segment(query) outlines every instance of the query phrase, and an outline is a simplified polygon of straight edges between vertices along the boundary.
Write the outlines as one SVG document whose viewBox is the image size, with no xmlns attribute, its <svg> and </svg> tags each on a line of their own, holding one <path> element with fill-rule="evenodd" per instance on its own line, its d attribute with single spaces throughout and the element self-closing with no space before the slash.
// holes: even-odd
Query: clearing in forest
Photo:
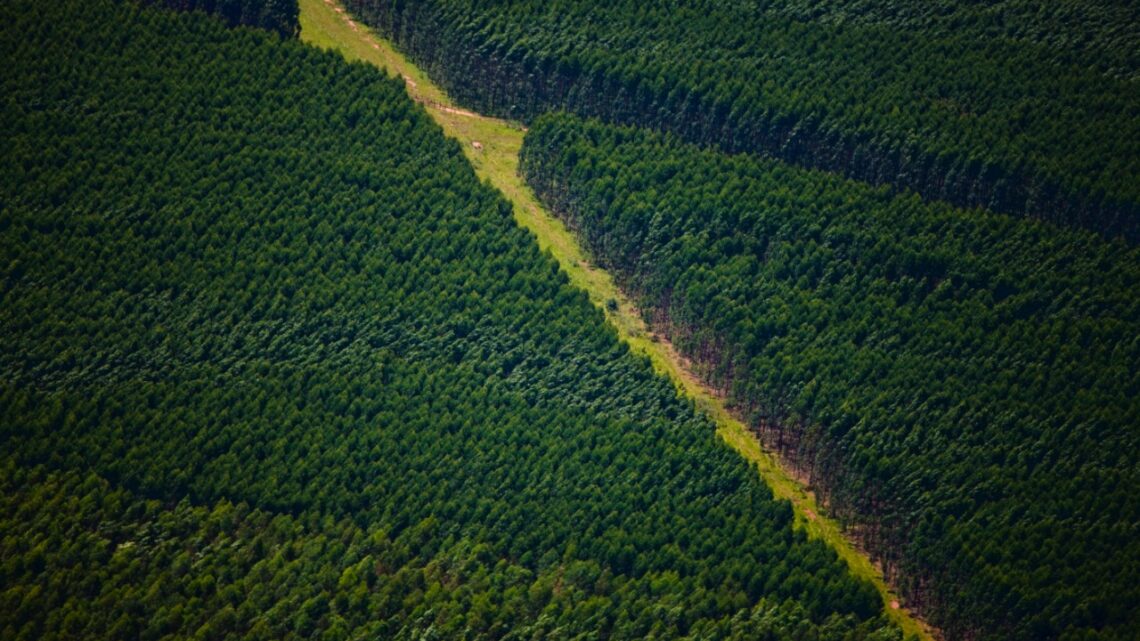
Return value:
<svg viewBox="0 0 1140 641">
<path fill-rule="evenodd" d="M 480 177 L 494 186 L 511 201 L 517 222 L 535 234 L 540 247 L 554 256 L 575 286 L 587 292 L 592 302 L 606 312 L 606 317 L 633 350 L 648 357 L 658 371 L 668 376 L 677 387 L 715 420 L 720 437 L 755 465 L 776 496 L 792 502 L 797 525 L 811 536 L 825 541 L 844 559 L 855 575 L 870 580 L 882 594 L 886 614 L 907 634 L 914 634 L 923 639 L 934 639 L 931 629 L 899 604 L 899 596 L 891 590 L 874 564 L 845 537 L 837 524 L 817 505 L 814 495 L 777 464 L 742 423 L 730 414 L 724 404 L 685 367 L 684 360 L 668 343 L 648 329 L 638 311 L 614 283 L 609 273 L 594 266 L 565 225 L 545 210 L 518 173 L 519 154 L 525 130 L 521 125 L 479 115 L 456 106 L 430 78 L 369 28 L 353 20 L 334 0 L 300 0 L 302 39 L 311 44 L 341 52 L 348 60 L 362 60 L 403 78 L 409 95 L 423 106 L 449 137 L 459 140 L 468 159 Z M 617 302 L 616 308 L 605 303 L 611 299 Z"/>
</svg>

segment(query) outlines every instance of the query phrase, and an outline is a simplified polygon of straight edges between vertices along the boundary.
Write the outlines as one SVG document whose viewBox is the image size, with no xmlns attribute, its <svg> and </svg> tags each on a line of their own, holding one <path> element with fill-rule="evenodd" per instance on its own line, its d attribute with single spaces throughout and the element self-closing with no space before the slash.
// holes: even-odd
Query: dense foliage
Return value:
<svg viewBox="0 0 1140 641">
<path fill-rule="evenodd" d="M 802 0 L 776 0 L 768 5 L 800 20 L 814 20 L 831 24 L 881 25 L 903 30 L 935 32 L 974 39 L 1001 39 L 1035 46 L 1037 55 L 1053 63 L 1077 67 L 1089 67 L 1111 76 L 1127 80 L 1136 80 L 1140 74 L 1140 32 L 1137 28 L 1138 8 L 1128 3 L 1081 0 L 1065 0 L 1046 4 L 1029 0 L 999 0 L 982 3 L 964 2 L 960 0 L 846 0 L 824 4 Z"/>
<path fill-rule="evenodd" d="M 658 135 L 560 116 L 540 119 L 527 134 L 521 166 L 533 188 L 580 233 L 589 248 L 712 385 L 723 391 L 761 436 L 825 493 L 831 511 L 849 523 L 910 596 L 954 639 L 1133 639 L 1140 626 L 1140 416 L 1140 250 L 1091 235 L 981 212 L 961 211 L 775 161 L 699 150 Z"/>
<path fill-rule="evenodd" d="M 482 111 L 527 120 L 547 111 L 560 110 L 674 132 L 689 142 L 718 145 L 725 150 L 764 152 L 797 164 L 839 172 L 867 182 L 906 186 L 930 198 L 1025 215 L 1140 241 L 1140 86 L 1137 82 L 1137 6 L 1094 0 L 1042 5 L 1022 0 L 983 3 L 856 0 L 832 3 L 677 0 L 650 3 L 634 0 L 600 3 L 591 1 L 347 0 L 346 4 L 364 20 L 390 35 L 459 100 Z"/>
<path fill-rule="evenodd" d="M 298 0 L 137 0 L 145 5 L 160 5 L 167 8 L 180 11 L 198 11 L 221 17 L 230 27 L 241 25 L 261 28 L 277 33 L 283 37 L 296 37 L 300 32 Z"/>
<path fill-rule="evenodd" d="M 503 638 L 898 639 L 871 584 L 853 579 L 831 549 L 791 528 L 791 507 L 775 501 L 754 470 L 716 439 L 712 427 L 617 339 L 598 311 L 512 219 L 509 205 L 476 178 L 460 151 L 403 92 L 400 80 L 257 30 L 228 30 L 217 20 L 95 0 L 0 3 L 0 138 L 0 468 L 0 637 L 5 639 L 314 638 Z"/>
<path fill-rule="evenodd" d="M 428 521 L 393 538 L 388 530 L 309 512 L 296 517 L 221 500 L 204 507 L 143 499 L 90 473 L 7 466 L 0 473 L 0 555 L 4 582 L 0 600 L 0 627 L 5 639 L 160 639 L 174 635 L 198 638 L 300 639 L 551 638 L 590 638 L 579 632 L 593 625 L 603 631 L 604 594 L 594 583 L 622 581 L 588 562 L 569 561 L 556 571 L 538 572 L 495 556 L 489 546 L 461 538 L 425 548 L 424 541 L 438 523 Z M 833 619 L 825 626 L 812 626 L 801 602 L 763 598 L 705 637 L 784 640 L 862 638 L 847 621 Z M 678 606 L 669 602 L 669 576 L 620 584 L 614 597 L 630 608 L 647 598 L 659 600 L 651 614 L 660 636 L 668 637 L 668 621 L 678 619 Z"/>
</svg>

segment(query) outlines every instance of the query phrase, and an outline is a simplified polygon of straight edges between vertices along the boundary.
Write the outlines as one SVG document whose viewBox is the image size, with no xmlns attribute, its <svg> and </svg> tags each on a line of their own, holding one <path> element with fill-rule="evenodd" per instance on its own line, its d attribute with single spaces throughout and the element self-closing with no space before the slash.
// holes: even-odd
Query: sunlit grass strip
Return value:
<svg viewBox="0 0 1140 641">
<path fill-rule="evenodd" d="M 519 224 L 533 232 L 540 247 L 553 255 L 575 286 L 587 292 L 592 302 L 605 311 L 608 320 L 635 352 L 648 356 L 656 370 L 668 376 L 680 390 L 715 421 L 719 436 L 754 465 L 777 497 L 792 502 L 797 527 L 828 544 L 845 560 L 853 574 L 871 581 L 883 597 L 887 616 L 908 635 L 932 641 L 930 629 L 902 608 L 894 609 L 889 604 L 900 599 L 886 584 L 879 569 L 843 535 L 837 523 L 823 513 L 812 493 L 786 473 L 741 422 L 731 415 L 723 404 L 685 368 L 680 354 L 651 334 L 639 313 L 614 282 L 609 273 L 594 266 L 566 226 L 544 209 L 518 173 L 518 160 L 524 132 L 519 126 L 497 119 L 471 114 L 457 107 L 429 78 L 382 38 L 348 16 L 340 5 L 324 0 L 299 0 L 301 9 L 302 40 L 317 46 L 338 51 L 349 60 L 363 60 L 404 78 L 410 95 L 423 105 L 448 136 L 459 140 L 478 176 L 500 190 L 513 204 L 514 215 Z M 616 300 L 616 310 L 605 304 Z"/>
</svg>

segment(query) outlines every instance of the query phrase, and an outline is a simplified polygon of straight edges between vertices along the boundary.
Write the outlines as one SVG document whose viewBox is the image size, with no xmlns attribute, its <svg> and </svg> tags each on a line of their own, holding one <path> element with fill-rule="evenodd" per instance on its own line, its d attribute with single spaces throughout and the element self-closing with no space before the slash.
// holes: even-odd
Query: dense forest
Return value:
<svg viewBox="0 0 1140 641">
<path fill-rule="evenodd" d="M 682 0 L 648 3 L 635 0 L 601 3 L 589 1 L 345 0 L 360 18 L 394 39 L 459 101 L 484 112 L 527 121 L 553 109 L 673 132 L 690 142 L 716 145 L 727 151 L 762 152 L 796 164 L 837 172 L 864 181 L 910 188 L 926 197 L 1095 230 L 1105 236 L 1140 241 L 1140 87 L 1137 83 L 1138 6 L 1105 1 L 1041 4 L 1018 0 L 985 3 L 855 0 L 830 3 Z"/>
<path fill-rule="evenodd" d="M 622 344 L 587 298 L 514 222 L 507 201 L 477 179 L 457 142 L 445 138 L 395 78 L 260 30 L 227 28 L 217 19 L 102 0 L 14 0 L 0 4 L 0 139 L 0 511 L 0 637 L 7 639 L 635 639 L 898 640 L 874 587 L 852 577 L 831 549 L 793 529 L 791 507 L 774 499 L 752 467 L 716 439 L 712 424 Z"/>
<path fill-rule="evenodd" d="M 268 30 L 277 33 L 283 37 L 296 37 L 300 32 L 298 0 L 136 0 L 144 5 L 158 5 L 175 11 L 198 11 L 219 17 L 230 26 L 249 26 Z"/>
<path fill-rule="evenodd" d="M 762 439 L 821 493 L 829 508 L 879 560 L 907 597 L 954 640 L 1134 639 L 1140 627 L 1140 344 L 1140 249 L 1084 232 L 978 211 L 964 211 L 771 159 L 701 150 L 668 136 L 559 115 L 538 119 L 525 138 L 521 167 L 533 189 L 575 229 L 601 265 L 612 271 L 657 329 L 666 334 L 708 383 L 723 393 Z"/>
</svg>

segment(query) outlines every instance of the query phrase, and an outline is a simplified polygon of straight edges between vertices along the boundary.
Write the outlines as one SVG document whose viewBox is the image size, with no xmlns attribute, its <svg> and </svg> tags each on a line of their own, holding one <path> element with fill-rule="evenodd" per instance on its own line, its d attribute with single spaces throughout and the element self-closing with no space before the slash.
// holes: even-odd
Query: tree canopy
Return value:
<svg viewBox="0 0 1140 641">
<path fill-rule="evenodd" d="M 297 0 L 134 0 L 144 5 L 156 5 L 178 11 L 196 11 L 206 13 L 220 18 L 230 26 L 247 26 L 259 28 L 274 32 L 283 37 L 297 37 L 300 31 L 299 14 L 299 6 Z"/>
<path fill-rule="evenodd" d="M 757 473 L 716 438 L 711 424 L 617 339 L 598 311 L 513 220 L 508 202 L 477 179 L 456 141 L 446 139 L 395 78 L 259 30 L 225 29 L 219 20 L 101 0 L 15 1 L 0 4 L 0 139 L 0 507 L 0 637 L 7 639 L 687 638 L 898 640 L 873 586 L 852 576 L 830 548 L 792 528 L 791 506 L 774 500 Z"/>
<path fill-rule="evenodd" d="M 346 5 L 365 21 L 391 36 L 459 101 L 485 112 L 528 121 L 543 113 L 558 110 L 676 133 L 687 141 L 728 150 L 765 153 L 799 165 L 832 171 L 875 184 L 891 184 L 964 207 L 982 207 L 1140 241 L 1140 87 L 1137 83 L 1140 21 L 1136 5 L 1094 0 L 1049 3 L 1009 0 L 994 2 L 845 0 L 825 4 L 798 1 L 728 2 L 693 0 L 595 2 L 591 1 L 347 0 Z"/>
<path fill-rule="evenodd" d="M 615 127 L 563 115 L 540 118 L 528 131 L 521 166 L 534 191 L 576 230 L 598 262 L 612 271 L 655 327 L 666 334 L 709 384 L 723 392 L 767 444 L 803 475 L 879 559 L 907 596 L 953 639 L 1130 639 L 1140 627 L 1140 536 L 1140 249 L 1091 234 L 980 211 L 963 211 L 774 160 L 703 150 L 642 129 Z"/>
</svg>

